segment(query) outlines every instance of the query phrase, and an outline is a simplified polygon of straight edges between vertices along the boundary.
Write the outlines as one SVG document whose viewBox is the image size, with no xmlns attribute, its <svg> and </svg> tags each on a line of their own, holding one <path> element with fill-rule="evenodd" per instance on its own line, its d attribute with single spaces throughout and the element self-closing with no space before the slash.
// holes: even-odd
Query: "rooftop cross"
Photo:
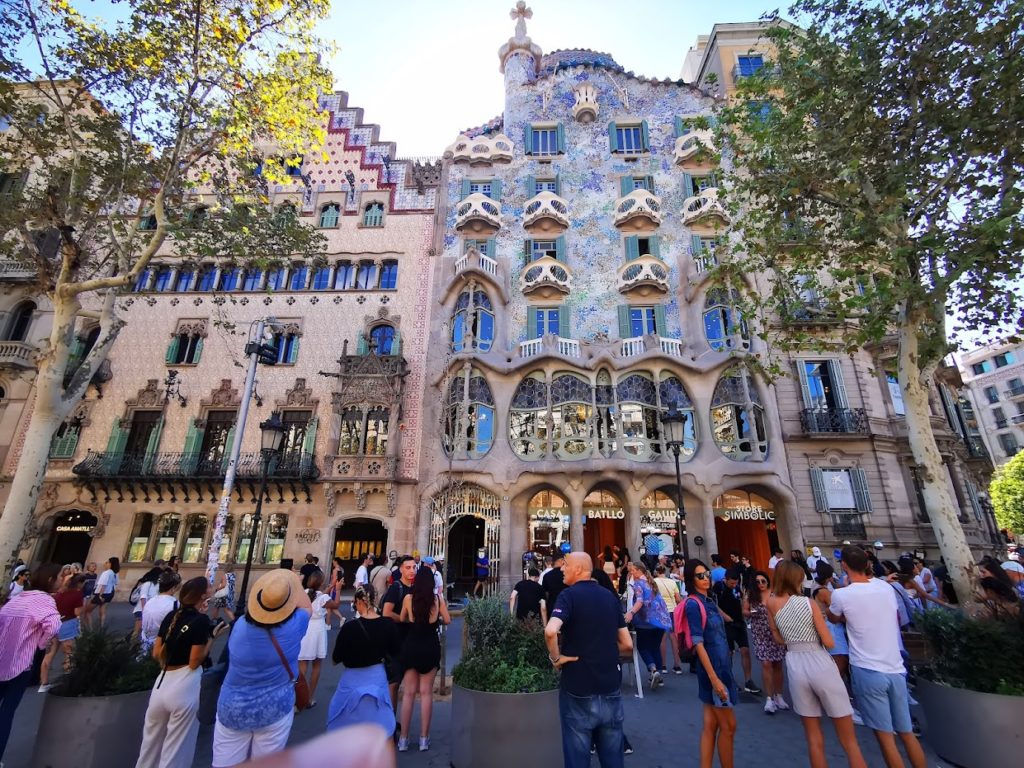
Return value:
<svg viewBox="0 0 1024 768">
<path fill-rule="evenodd" d="M 526 27 L 525 20 L 531 18 L 533 14 L 531 9 L 527 6 L 525 0 L 519 0 L 514 8 L 510 11 L 510 18 L 517 21 L 515 31 L 516 38 L 522 38 L 526 36 Z"/>
</svg>

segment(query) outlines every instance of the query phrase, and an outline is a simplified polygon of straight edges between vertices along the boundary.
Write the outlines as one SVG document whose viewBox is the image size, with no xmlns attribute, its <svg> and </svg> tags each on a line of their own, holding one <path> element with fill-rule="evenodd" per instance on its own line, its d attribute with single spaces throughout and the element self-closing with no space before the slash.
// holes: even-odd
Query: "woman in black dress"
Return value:
<svg viewBox="0 0 1024 768">
<path fill-rule="evenodd" d="M 428 567 L 421 567 L 417 572 L 411 591 L 403 600 L 400 617 L 400 621 L 412 624 L 403 643 L 400 658 L 404 670 L 401 712 L 401 736 L 398 746 L 398 751 L 406 751 L 408 747 L 408 738 L 415 696 L 419 693 L 421 718 L 419 746 L 420 752 L 429 749 L 429 733 L 432 711 L 433 686 L 440 660 L 440 642 L 438 632 L 438 621 L 448 624 L 450 620 L 446 604 L 436 595 L 433 571 Z"/>
</svg>

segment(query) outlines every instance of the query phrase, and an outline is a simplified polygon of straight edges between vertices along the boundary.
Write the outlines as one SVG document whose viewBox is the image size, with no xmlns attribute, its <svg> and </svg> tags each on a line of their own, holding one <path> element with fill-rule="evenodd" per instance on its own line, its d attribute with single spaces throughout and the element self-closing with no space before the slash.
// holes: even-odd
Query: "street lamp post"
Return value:
<svg viewBox="0 0 1024 768">
<path fill-rule="evenodd" d="M 254 551 L 258 536 L 263 501 L 266 491 L 267 481 L 271 463 L 280 451 L 284 436 L 284 428 L 279 413 L 274 411 L 269 418 L 260 424 L 261 434 L 261 480 L 259 493 L 252 519 L 249 545 L 241 587 L 236 605 L 239 615 L 245 612 L 247 591 Z"/>
<path fill-rule="evenodd" d="M 684 443 L 686 415 L 680 411 L 675 403 L 671 403 L 666 413 L 661 418 L 665 431 L 667 447 L 672 451 L 675 463 L 677 499 L 677 527 L 684 558 L 689 561 L 689 551 L 685 519 L 686 515 L 683 502 L 680 466 L 680 452 Z"/>
</svg>

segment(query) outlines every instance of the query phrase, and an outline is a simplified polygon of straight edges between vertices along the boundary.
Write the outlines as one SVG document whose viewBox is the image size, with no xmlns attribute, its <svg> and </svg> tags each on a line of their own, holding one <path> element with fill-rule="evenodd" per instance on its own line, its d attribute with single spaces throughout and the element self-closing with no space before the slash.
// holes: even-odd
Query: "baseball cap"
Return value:
<svg viewBox="0 0 1024 768">
<path fill-rule="evenodd" d="M 1001 564 L 1002 569 L 1008 572 L 1012 572 L 1020 574 L 1024 574 L 1024 566 L 1020 562 L 1012 561 L 1006 561 Z"/>
<path fill-rule="evenodd" d="M 423 563 L 427 565 L 433 565 L 435 561 L 433 557 L 429 556 L 423 558 Z"/>
<path fill-rule="evenodd" d="M 821 551 L 819 547 L 813 547 L 812 550 L 812 555 L 818 557 L 822 556 L 821 555 Z"/>
<path fill-rule="evenodd" d="M 23 564 L 16 567 L 13 572 L 12 577 L 16 578 L 22 573 L 28 570 L 28 566 Z"/>
</svg>

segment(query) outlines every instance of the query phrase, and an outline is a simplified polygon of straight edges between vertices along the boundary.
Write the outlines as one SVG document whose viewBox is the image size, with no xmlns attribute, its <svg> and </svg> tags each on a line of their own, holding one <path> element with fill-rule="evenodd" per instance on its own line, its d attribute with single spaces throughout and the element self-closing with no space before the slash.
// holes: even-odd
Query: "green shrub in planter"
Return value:
<svg viewBox="0 0 1024 768">
<path fill-rule="evenodd" d="M 453 680 L 456 685 L 472 690 L 494 693 L 530 693 L 552 690 L 558 687 L 558 678 L 549 660 L 543 634 L 543 629 L 537 621 L 520 622 L 509 614 L 507 597 L 496 596 L 469 602 L 464 615 L 467 637 L 461 660 L 453 670 Z"/>
<path fill-rule="evenodd" d="M 85 630 L 76 642 L 69 669 L 51 692 L 56 695 L 66 697 L 98 697 L 138 692 L 151 689 L 160 670 L 159 664 L 150 656 L 139 658 L 139 644 L 129 636 L 120 636 L 101 630 Z"/>
<path fill-rule="evenodd" d="M 1024 616 L 984 617 L 970 617 L 956 611 L 928 610 L 919 617 L 918 623 L 930 652 L 930 664 L 923 672 L 926 678 L 945 685 L 985 693 L 1024 696 Z"/>
</svg>

